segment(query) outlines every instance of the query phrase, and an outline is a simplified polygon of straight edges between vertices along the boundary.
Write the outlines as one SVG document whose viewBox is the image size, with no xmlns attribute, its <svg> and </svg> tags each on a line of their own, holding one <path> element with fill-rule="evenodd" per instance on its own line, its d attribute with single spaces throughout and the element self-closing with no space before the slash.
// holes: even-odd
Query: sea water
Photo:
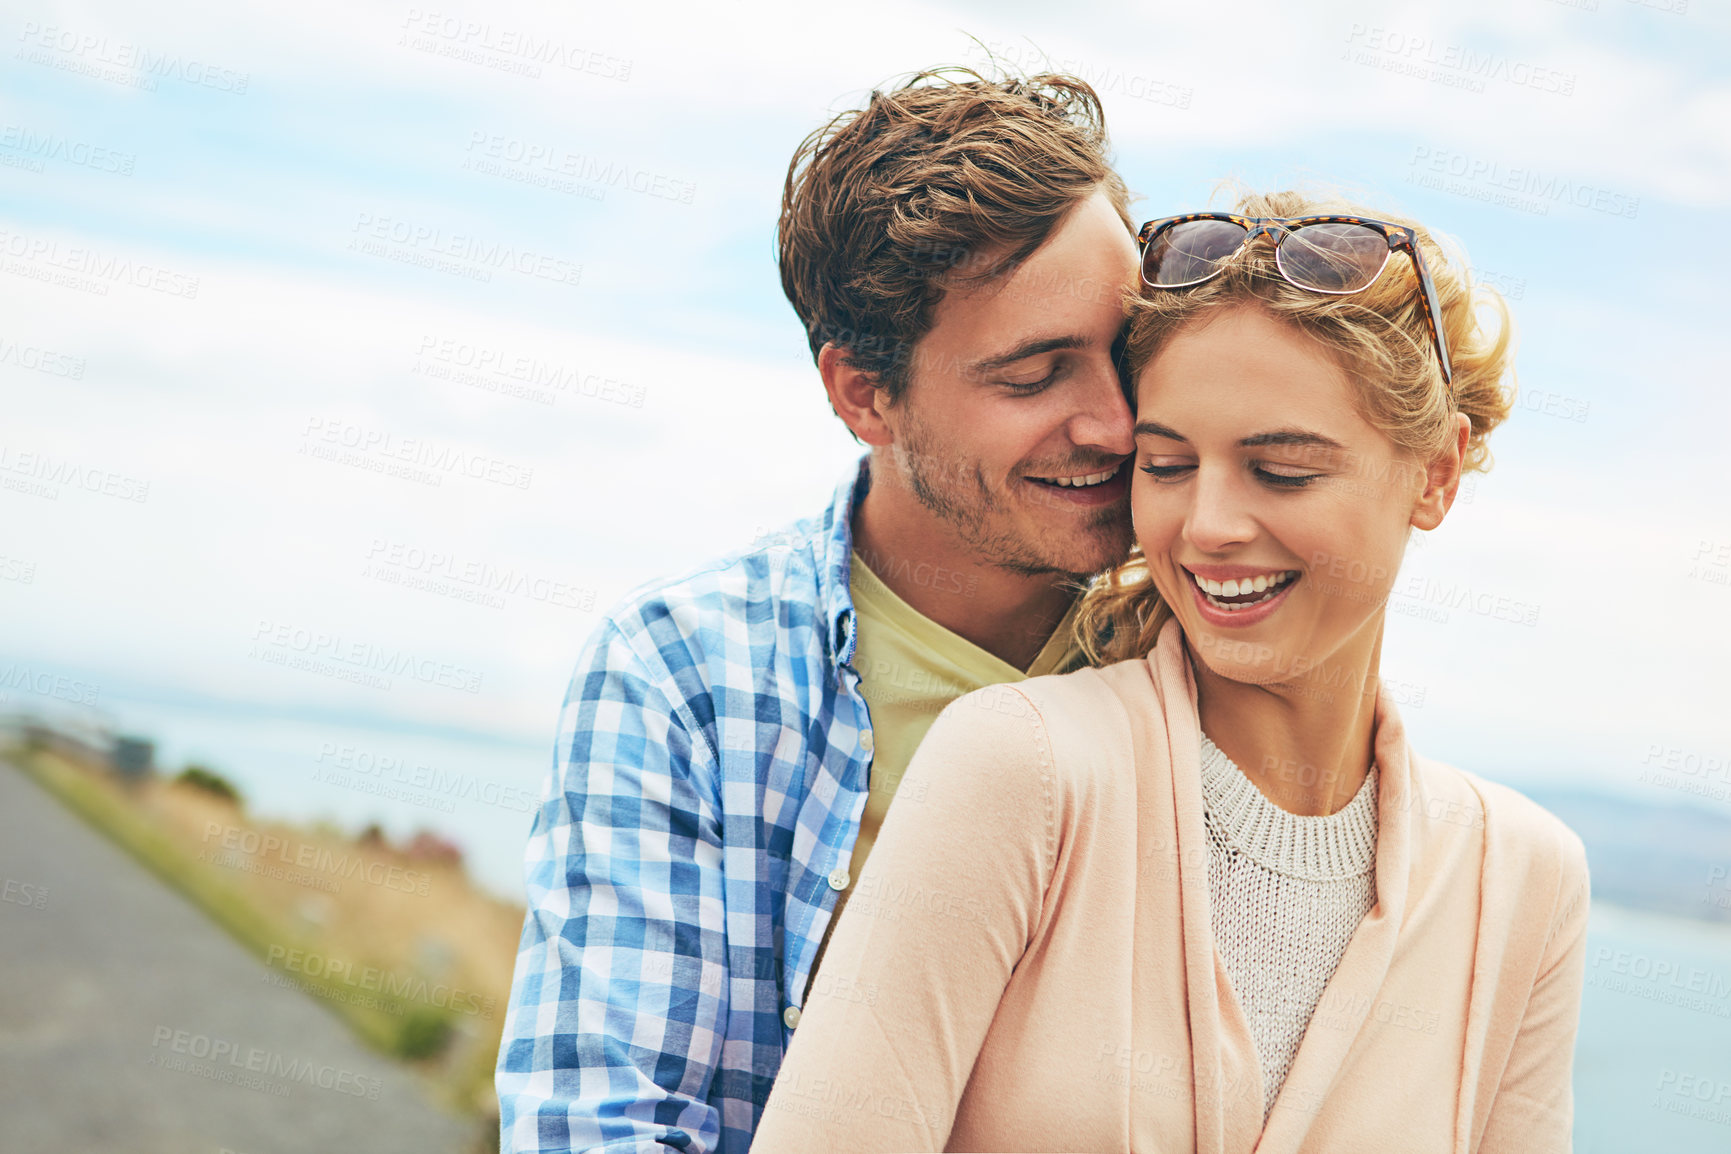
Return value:
<svg viewBox="0 0 1731 1154">
<path fill-rule="evenodd" d="M 1590 915 L 1581 1021 L 1575 1056 L 1575 1154 L 1731 1154 L 1731 926 L 1628 910 L 1595 902 Z"/>
</svg>

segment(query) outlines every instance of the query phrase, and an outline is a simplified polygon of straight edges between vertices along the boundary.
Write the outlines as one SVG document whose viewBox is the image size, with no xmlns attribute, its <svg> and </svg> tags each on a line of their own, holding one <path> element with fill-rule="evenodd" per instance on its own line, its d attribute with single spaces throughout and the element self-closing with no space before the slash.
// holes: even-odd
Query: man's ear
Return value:
<svg viewBox="0 0 1731 1154">
<path fill-rule="evenodd" d="M 893 442 L 892 430 L 882 417 L 882 410 L 888 407 L 887 396 L 879 385 L 875 376 L 847 363 L 847 351 L 832 342 L 824 345 L 818 354 L 818 368 L 833 408 L 857 439 L 876 448 L 886 446 Z"/>
<path fill-rule="evenodd" d="M 1456 438 L 1426 466 L 1425 487 L 1415 502 L 1411 522 L 1414 527 L 1429 531 L 1439 526 L 1454 502 L 1463 475 L 1462 468 L 1471 434 L 1471 420 L 1465 413 L 1456 413 Z"/>
</svg>

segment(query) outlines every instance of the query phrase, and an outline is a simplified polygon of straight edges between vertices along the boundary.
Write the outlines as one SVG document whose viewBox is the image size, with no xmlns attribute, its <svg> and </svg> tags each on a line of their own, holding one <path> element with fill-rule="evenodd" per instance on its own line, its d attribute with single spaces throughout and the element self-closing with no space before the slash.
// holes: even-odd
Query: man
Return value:
<svg viewBox="0 0 1731 1154">
<path fill-rule="evenodd" d="M 790 164 L 778 234 L 783 287 L 805 327 L 831 406 L 869 451 L 825 511 L 754 547 L 637 591 L 607 615 L 586 646 L 563 708 L 553 776 L 534 824 L 527 855 L 529 904 L 497 1072 L 503 1148 L 516 1151 L 639 1150 L 746 1153 L 840 904 L 851 889 L 915 745 L 940 709 L 964 692 L 1076 664 L 1071 624 L 1078 582 L 1126 557 L 1132 422 L 1115 364 L 1122 289 L 1135 283 L 1137 260 L 1124 185 L 1108 165 L 1103 117 L 1091 88 L 1065 76 L 993 81 L 962 69 L 924 73 L 811 134 Z"/>
</svg>

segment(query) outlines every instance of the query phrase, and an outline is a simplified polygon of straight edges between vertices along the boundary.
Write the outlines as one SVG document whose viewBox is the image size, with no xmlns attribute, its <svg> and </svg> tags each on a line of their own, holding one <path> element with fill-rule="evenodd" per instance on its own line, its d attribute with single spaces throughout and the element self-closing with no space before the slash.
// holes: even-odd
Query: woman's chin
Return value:
<svg viewBox="0 0 1731 1154">
<path fill-rule="evenodd" d="M 1315 680 L 1321 659 L 1313 637 L 1300 642 L 1289 636 L 1289 631 L 1273 628 L 1261 628 L 1250 634 L 1232 633 L 1210 628 L 1206 622 L 1187 620 L 1180 614 L 1180 624 L 1197 661 L 1216 677 L 1242 684 L 1270 688 L 1285 686 L 1295 695 L 1316 696 Z"/>
<path fill-rule="evenodd" d="M 1210 674 L 1219 679 L 1244 685 L 1262 688 L 1277 688 L 1291 679 L 1274 668 L 1255 665 L 1241 665 L 1234 663 L 1216 663 L 1204 661 L 1205 666 Z"/>
</svg>

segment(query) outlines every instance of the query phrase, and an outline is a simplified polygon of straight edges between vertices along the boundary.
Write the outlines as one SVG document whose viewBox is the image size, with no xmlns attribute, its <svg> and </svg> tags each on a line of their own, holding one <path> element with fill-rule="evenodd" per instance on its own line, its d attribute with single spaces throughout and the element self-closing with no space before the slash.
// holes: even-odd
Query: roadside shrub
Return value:
<svg viewBox="0 0 1731 1154">
<path fill-rule="evenodd" d="M 237 806 L 242 805 L 242 798 L 237 788 L 221 775 L 201 765 L 188 764 L 174 780 L 212 794 Z"/>
<path fill-rule="evenodd" d="M 395 1052 L 401 1057 L 412 1060 L 434 1057 L 445 1049 L 453 1033 L 452 1025 L 444 1014 L 425 1008 L 415 1008 L 407 1014 L 398 1033 Z"/>
</svg>

